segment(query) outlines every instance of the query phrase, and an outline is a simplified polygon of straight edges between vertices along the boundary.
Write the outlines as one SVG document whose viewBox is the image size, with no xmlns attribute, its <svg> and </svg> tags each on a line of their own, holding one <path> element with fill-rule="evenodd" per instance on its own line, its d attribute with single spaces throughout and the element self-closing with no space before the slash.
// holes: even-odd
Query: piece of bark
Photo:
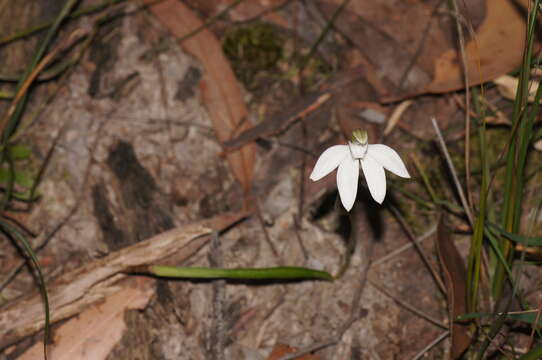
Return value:
<svg viewBox="0 0 542 360">
<path fill-rule="evenodd" d="M 69 360 L 86 359 L 91 354 L 93 360 L 106 359 L 111 350 L 121 339 L 127 328 L 125 312 L 134 309 L 145 309 L 155 292 L 154 280 L 147 278 L 133 278 L 124 280 L 119 291 L 109 296 L 105 297 L 103 301 L 92 306 L 55 329 L 53 341 L 48 346 L 48 356 L 55 360 Z M 41 341 L 35 344 L 18 359 L 23 360 L 33 360 L 43 357 L 43 342 Z"/>
<path fill-rule="evenodd" d="M 244 217 L 245 213 L 239 212 L 234 214 L 228 213 L 206 220 L 170 230 L 133 245 L 112 253 L 105 257 L 91 262 L 63 275 L 47 284 L 48 293 L 51 312 L 51 324 L 77 314 L 88 306 L 119 290 L 117 282 L 127 277 L 123 272 L 133 267 L 157 262 L 173 256 L 177 262 L 185 260 L 197 251 L 208 242 L 209 238 L 204 236 L 210 234 L 213 229 L 218 231 L 230 226 Z M 35 333 L 43 328 L 45 318 L 42 299 L 39 293 L 35 292 L 16 300 L 0 309 L 0 349 L 15 343 L 24 337 Z"/>
</svg>

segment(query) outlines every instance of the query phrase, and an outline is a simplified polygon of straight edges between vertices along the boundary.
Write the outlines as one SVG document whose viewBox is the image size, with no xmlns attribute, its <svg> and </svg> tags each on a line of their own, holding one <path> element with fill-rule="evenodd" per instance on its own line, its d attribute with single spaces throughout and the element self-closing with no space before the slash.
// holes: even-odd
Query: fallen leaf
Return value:
<svg viewBox="0 0 542 360">
<path fill-rule="evenodd" d="M 204 73 L 200 83 L 202 97 L 211 118 L 217 138 L 222 143 L 234 137 L 243 131 L 252 127 L 248 117 L 248 112 L 237 80 L 222 50 L 221 44 L 213 34 L 208 29 L 204 28 L 195 34 L 182 41 L 180 45 L 188 52 L 197 58 L 204 68 Z M 150 6 L 150 10 L 175 37 L 182 39 L 193 31 L 202 27 L 203 23 L 188 7 L 178 0 L 166 0 Z M 251 143 L 238 150 L 227 154 L 227 159 L 231 169 L 246 194 L 250 192 L 256 154 L 255 144 Z M 151 0 L 146 0 L 149 4 Z"/>
<path fill-rule="evenodd" d="M 361 55 L 360 60 L 367 69 L 377 76 L 367 79 L 378 93 L 380 100 L 384 102 L 394 102 L 426 93 L 445 93 L 465 88 L 461 59 L 457 47 L 455 21 L 451 15 L 445 12 L 447 6 L 435 7 L 436 2 L 408 2 L 399 7 L 387 7 L 383 4 L 376 6 L 370 2 L 358 2 L 352 1 L 338 18 L 334 25 L 346 36 L 350 39 Z M 459 11 L 474 29 L 474 37 L 468 30 L 464 31 L 466 39 L 465 51 L 467 60 L 469 82 L 471 86 L 492 80 L 513 70 L 521 64 L 526 28 L 526 16 L 523 10 L 527 8 L 528 0 L 493 0 L 487 1 L 475 0 L 467 2 L 458 2 L 460 7 L 466 3 L 467 8 Z M 318 1 L 321 12 L 329 18 L 342 0 Z M 390 18 L 398 21 L 384 21 Z"/>
<path fill-rule="evenodd" d="M 294 353 L 299 350 L 297 349 L 284 344 L 276 344 L 272 352 L 268 358 L 266 359 L 269 360 L 279 360 L 286 355 L 293 353 Z M 310 354 L 306 354 L 308 355 L 301 356 L 295 359 L 298 360 L 319 360 L 320 358 L 315 355 Z"/>
<path fill-rule="evenodd" d="M 438 225 L 436 241 L 436 247 L 444 277 L 447 293 L 451 340 L 451 359 L 458 359 L 466 350 L 470 346 L 471 340 L 468 330 L 468 325 L 462 324 L 454 320 L 466 313 L 466 283 L 467 279 L 465 266 L 461 257 L 450 235 L 451 231 L 445 223 L 443 214 Z"/>
<path fill-rule="evenodd" d="M 47 346 L 49 359 L 62 360 L 94 359 L 92 360 L 106 359 L 113 348 L 121 339 L 126 329 L 126 324 L 124 318 L 124 312 L 128 310 L 143 309 L 148 303 L 154 293 L 154 280 L 150 279 L 139 278 L 124 282 L 124 286 L 117 292 L 108 296 L 102 301 L 88 308 L 77 316 L 64 323 L 55 329 L 53 342 Z M 43 342 L 37 342 L 18 359 L 25 360 L 31 360 L 43 358 Z"/>
<path fill-rule="evenodd" d="M 518 2 L 526 9 L 528 0 L 513 1 L 509 0 L 491 0 L 486 2 L 486 18 L 476 33 L 475 39 L 466 44 L 465 49 L 470 87 L 496 78 L 513 70 L 520 65 L 523 54 L 526 26 L 526 16 L 517 6 Z M 433 80 L 423 92 L 442 93 L 458 90 L 464 88 L 463 73 L 460 58 L 455 49 L 450 49 L 436 59 Z"/>
</svg>

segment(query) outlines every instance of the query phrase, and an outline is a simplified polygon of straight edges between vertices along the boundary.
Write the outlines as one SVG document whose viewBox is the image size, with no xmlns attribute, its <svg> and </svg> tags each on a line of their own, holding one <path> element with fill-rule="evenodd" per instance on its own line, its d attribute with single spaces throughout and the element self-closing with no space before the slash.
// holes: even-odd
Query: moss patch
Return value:
<svg viewBox="0 0 542 360">
<path fill-rule="evenodd" d="M 259 85 L 258 78 L 260 75 L 277 70 L 277 66 L 279 62 L 283 57 L 283 36 L 277 28 L 269 24 L 261 23 L 256 23 L 238 28 L 228 33 L 223 42 L 223 48 L 224 52 L 231 62 L 234 71 L 237 77 L 249 90 L 253 90 Z"/>
</svg>

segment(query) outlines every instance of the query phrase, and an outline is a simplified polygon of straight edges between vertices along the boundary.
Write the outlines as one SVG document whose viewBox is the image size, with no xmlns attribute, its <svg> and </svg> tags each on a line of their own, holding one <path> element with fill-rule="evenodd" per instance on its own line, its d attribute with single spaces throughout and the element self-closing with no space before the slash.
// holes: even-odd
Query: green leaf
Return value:
<svg viewBox="0 0 542 360">
<path fill-rule="evenodd" d="M 528 353 L 520 357 L 518 360 L 537 360 L 542 358 L 542 346 L 539 346 L 535 348 Z"/>
<path fill-rule="evenodd" d="M 31 188 L 34 183 L 34 179 L 26 173 L 21 171 L 14 171 L 14 182 L 18 185 L 22 186 L 26 188 Z M 2 167 L 0 170 L 0 184 L 6 184 L 11 180 L 10 169 Z"/>
<path fill-rule="evenodd" d="M 534 325 L 538 316 L 538 310 L 529 311 L 518 313 L 509 313 L 505 315 L 507 320 L 511 320 L 523 322 L 530 324 L 532 326 Z M 470 313 L 462 315 L 457 318 L 458 321 L 464 321 L 492 316 L 494 314 L 488 313 L 484 313 L 479 312 L 475 313 Z M 542 326 L 542 316 L 540 316 L 538 320 L 538 327 Z"/>
<path fill-rule="evenodd" d="M 542 246 L 542 237 L 529 237 L 511 233 L 505 230 L 494 224 L 489 224 L 492 230 L 493 230 L 512 241 L 523 244 L 527 246 Z"/>
<path fill-rule="evenodd" d="M 40 197 L 40 193 L 33 192 L 30 190 L 26 190 L 28 191 L 19 192 L 15 192 L 17 191 L 12 192 L 12 197 L 17 200 L 25 202 L 31 202 L 36 200 Z"/>
<path fill-rule="evenodd" d="M 8 147 L 9 152 L 10 156 L 13 160 L 24 160 L 30 158 L 31 154 L 32 154 L 30 149 L 27 145 L 21 144 L 13 144 Z"/>
<path fill-rule="evenodd" d="M 284 267 L 262 268 L 247 268 L 227 269 L 215 268 L 193 267 L 181 267 L 158 265 L 153 265 L 148 267 L 148 271 L 152 274 L 161 277 L 185 278 L 190 279 L 230 279 L 253 280 L 289 280 L 306 279 L 329 280 L 333 280 L 333 278 L 328 272 L 299 267 Z"/>
<path fill-rule="evenodd" d="M 47 289 L 44 277 L 36 254 L 26 236 L 14 225 L 10 223 L 3 218 L 0 217 L 0 231 L 11 237 L 19 243 L 22 247 L 24 249 L 25 255 L 36 272 L 37 285 L 40 291 L 43 301 L 45 317 L 45 330 L 44 328 L 45 335 L 44 340 L 48 340 L 48 336 L 50 329 L 50 309 Z M 48 341 L 44 341 L 44 358 L 47 360 L 46 345 Z"/>
</svg>

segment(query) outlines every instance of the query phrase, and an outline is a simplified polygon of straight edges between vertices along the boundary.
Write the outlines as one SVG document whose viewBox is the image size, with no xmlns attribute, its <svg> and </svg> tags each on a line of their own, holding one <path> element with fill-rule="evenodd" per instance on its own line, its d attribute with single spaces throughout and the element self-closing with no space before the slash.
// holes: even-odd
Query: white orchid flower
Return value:
<svg viewBox="0 0 542 360">
<path fill-rule="evenodd" d="M 402 160 L 394 150 L 384 144 L 368 144 L 367 131 L 357 129 L 353 132 L 351 141 L 346 145 L 336 145 L 326 149 L 318 159 L 309 179 L 315 181 L 319 180 L 338 167 L 337 176 L 337 185 L 341 201 L 346 210 L 350 211 L 353 206 L 357 193 L 360 163 L 371 195 L 375 201 L 381 204 L 386 196 L 386 179 L 384 169 L 404 178 L 411 178 Z"/>
</svg>

